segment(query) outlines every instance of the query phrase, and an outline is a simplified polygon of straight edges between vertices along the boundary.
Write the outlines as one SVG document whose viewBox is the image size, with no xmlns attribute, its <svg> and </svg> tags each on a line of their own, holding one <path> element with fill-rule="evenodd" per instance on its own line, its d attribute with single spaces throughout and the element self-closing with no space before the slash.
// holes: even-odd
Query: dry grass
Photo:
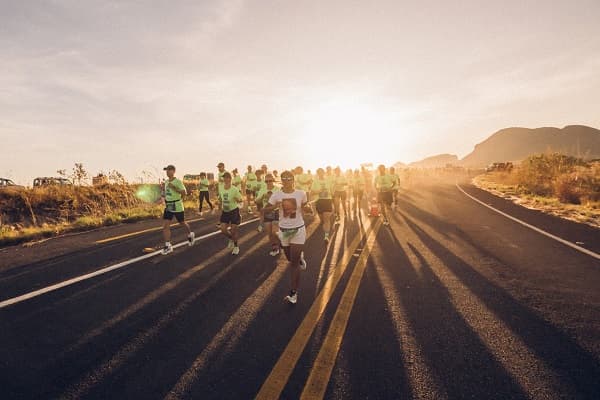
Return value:
<svg viewBox="0 0 600 400">
<path fill-rule="evenodd" d="M 587 163 L 582 160 L 557 154 L 531 156 L 510 172 L 493 172 L 478 176 L 473 181 L 477 186 L 509 199 L 524 206 L 576 221 L 600 227 L 600 162 L 593 162 Z"/>
<path fill-rule="evenodd" d="M 53 186 L 28 189 L 8 189 L 0 190 L 0 246 L 16 244 L 28 241 L 41 239 L 69 232 L 89 230 L 98 227 L 131 222 L 158 217 L 162 214 L 163 206 L 149 201 L 143 201 L 135 195 L 141 188 L 137 185 L 105 185 L 100 187 Z M 190 195 L 184 204 L 186 208 L 193 209 L 197 208 L 197 199 Z M 155 186 L 150 188 L 153 194 L 160 193 Z"/>
</svg>

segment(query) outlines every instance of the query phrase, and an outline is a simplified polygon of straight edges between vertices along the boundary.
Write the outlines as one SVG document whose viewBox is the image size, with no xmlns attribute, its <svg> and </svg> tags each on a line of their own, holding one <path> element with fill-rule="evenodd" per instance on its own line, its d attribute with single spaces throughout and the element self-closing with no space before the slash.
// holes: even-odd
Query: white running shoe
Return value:
<svg viewBox="0 0 600 400">
<path fill-rule="evenodd" d="M 276 249 L 272 249 L 269 253 L 269 255 L 274 257 L 280 254 L 280 249 L 278 248 Z"/>
<path fill-rule="evenodd" d="M 306 260 L 305 260 L 304 256 L 304 252 L 302 252 L 300 256 L 300 260 L 299 265 L 301 270 L 306 270 L 307 266 Z"/>
<path fill-rule="evenodd" d="M 227 249 L 233 249 L 235 247 L 234 244 L 233 240 L 228 240 Z"/>
<path fill-rule="evenodd" d="M 188 245 L 191 246 L 194 244 L 195 237 L 195 233 L 193 232 L 191 232 L 188 236 Z"/>
<path fill-rule="evenodd" d="M 165 245 L 162 250 L 162 255 L 166 255 L 173 252 L 173 248 L 171 244 L 167 244 L 169 245 Z"/>
<path fill-rule="evenodd" d="M 390 224 L 388 220 L 387 219 L 383 221 L 383 225 L 385 226 L 389 226 Z"/>
<path fill-rule="evenodd" d="M 289 295 L 285 297 L 285 300 L 292 304 L 296 304 L 297 302 L 297 293 L 292 294 L 294 295 Z"/>
<path fill-rule="evenodd" d="M 329 243 L 330 242 L 330 238 L 329 234 L 325 234 L 324 238 L 324 242 L 327 243 Z"/>
<path fill-rule="evenodd" d="M 263 232 L 264 229 L 262 224 L 259 224 L 257 228 L 258 233 L 259 232 Z"/>
<path fill-rule="evenodd" d="M 238 255 L 240 251 L 239 247 L 238 246 L 234 246 L 231 253 L 233 255 Z"/>
</svg>

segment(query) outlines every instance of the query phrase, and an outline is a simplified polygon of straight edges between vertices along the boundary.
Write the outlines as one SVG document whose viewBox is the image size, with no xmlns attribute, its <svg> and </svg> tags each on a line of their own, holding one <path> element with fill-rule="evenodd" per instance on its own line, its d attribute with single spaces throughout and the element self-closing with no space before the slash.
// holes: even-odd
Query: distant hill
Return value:
<svg viewBox="0 0 600 400">
<path fill-rule="evenodd" d="M 460 160 L 460 165 L 467 167 L 483 167 L 495 162 L 511 161 L 516 162 L 520 161 L 532 154 L 548 152 L 558 152 L 569 155 L 590 159 L 600 158 L 600 130 L 582 125 L 571 125 L 563 128 L 546 127 L 534 129 L 522 128 L 509 128 L 500 130 L 481 143 L 476 145 L 474 151 Z"/>
<path fill-rule="evenodd" d="M 458 164 L 459 161 L 457 155 L 447 154 L 439 155 L 428 157 L 420 161 L 414 162 L 407 165 L 411 168 L 433 168 L 444 167 L 448 164 Z"/>
</svg>

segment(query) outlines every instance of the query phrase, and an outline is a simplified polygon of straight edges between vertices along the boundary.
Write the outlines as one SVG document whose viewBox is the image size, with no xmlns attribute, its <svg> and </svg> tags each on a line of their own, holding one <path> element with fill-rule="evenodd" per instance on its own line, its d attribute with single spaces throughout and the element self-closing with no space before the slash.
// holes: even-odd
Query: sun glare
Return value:
<svg viewBox="0 0 600 400">
<path fill-rule="evenodd" d="M 307 151 L 306 158 L 311 164 L 320 166 L 325 165 L 339 166 L 344 169 L 349 168 L 357 168 L 361 163 L 385 161 L 380 159 L 386 152 L 385 146 L 394 142 L 394 136 L 398 135 L 392 123 L 394 116 L 365 104 L 338 101 L 322 105 L 311 113 L 308 116 L 303 135 L 311 144 Z"/>
</svg>

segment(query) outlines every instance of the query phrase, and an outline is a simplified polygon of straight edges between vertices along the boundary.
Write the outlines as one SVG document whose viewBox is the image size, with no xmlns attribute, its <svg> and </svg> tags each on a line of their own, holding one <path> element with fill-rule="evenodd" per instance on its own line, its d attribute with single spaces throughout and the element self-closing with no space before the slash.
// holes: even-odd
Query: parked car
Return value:
<svg viewBox="0 0 600 400">
<path fill-rule="evenodd" d="M 34 179 L 33 184 L 34 187 L 46 186 L 55 185 L 72 185 L 72 183 L 69 179 L 60 177 L 39 177 Z"/>
<path fill-rule="evenodd" d="M 510 172 L 513 168 L 514 166 L 512 162 L 496 162 L 491 164 L 486 168 L 486 172 L 499 171 L 503 171 Z"/>
<path fill-rule="evenodd" d="M 0 178 L 0 189 L 5 188 L 23 188 L 23 186 L 19 185 L 17 185 L 11 180 L 7 178 Z"/>
</svg>

